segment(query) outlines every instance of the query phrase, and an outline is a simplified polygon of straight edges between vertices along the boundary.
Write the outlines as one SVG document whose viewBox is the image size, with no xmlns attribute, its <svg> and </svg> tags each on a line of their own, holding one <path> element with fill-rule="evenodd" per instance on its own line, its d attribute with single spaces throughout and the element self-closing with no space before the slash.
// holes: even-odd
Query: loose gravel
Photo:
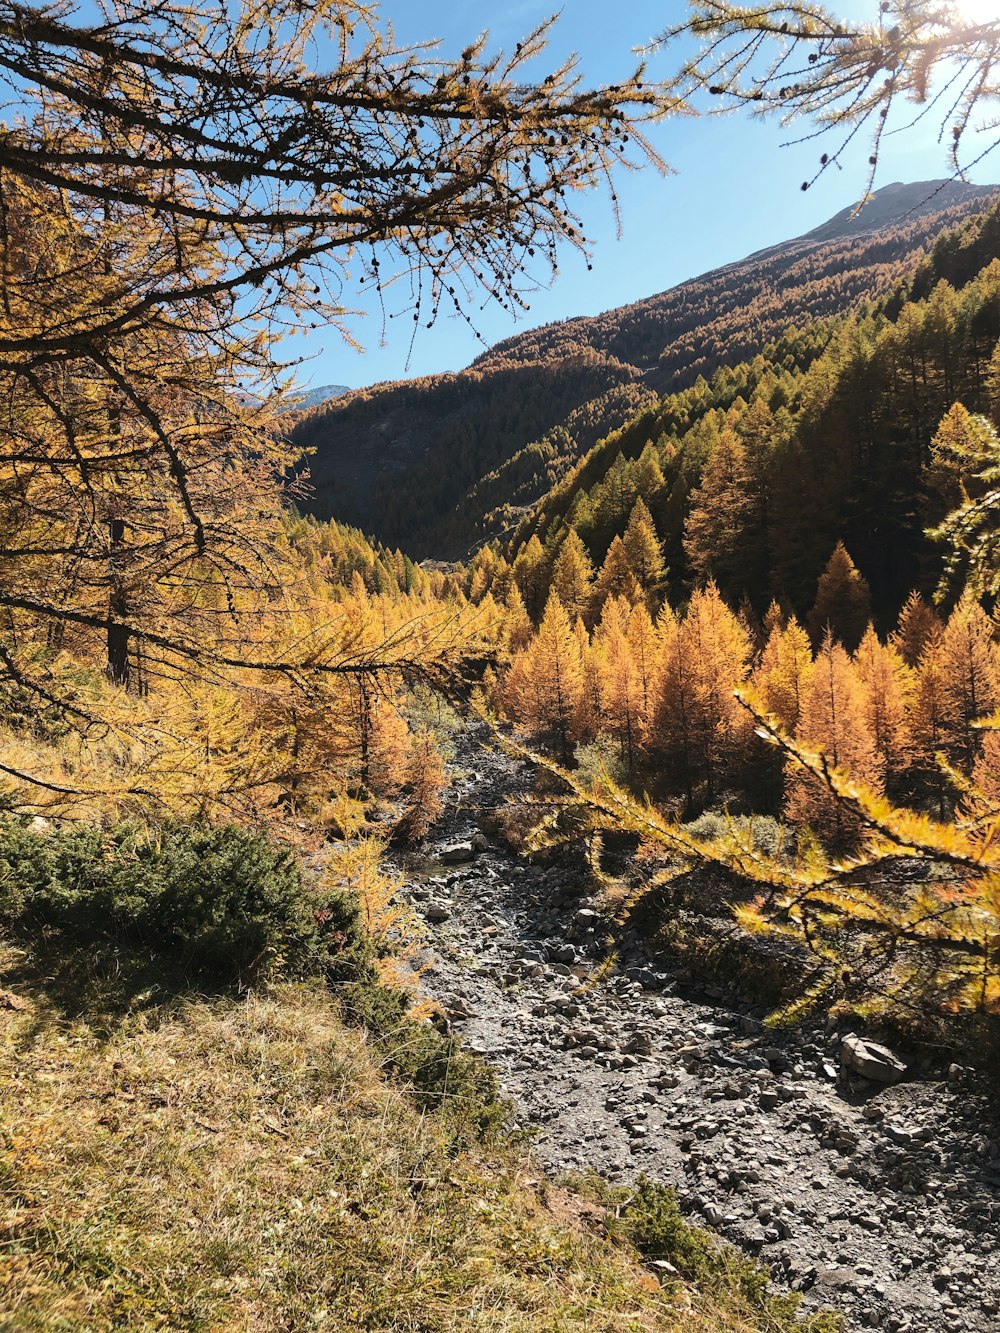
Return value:
<svg viewBox="0 0 1000 1333">
<path fill-rule="evenodd" d="M 769 1267 L 778 1283 L 805 1292 L 807 1303 L 840 1309 L 850 1328 L 881 1328 L 896 1333 L 995 1333 L 1000 1329 L 1000 1132 L 994 1100 L 969 1072 L 952 1069 L 886 1086 L 851 1072 L 843 1034 L 824 1023 L 780 1034 L 763 1028 L 761 1010 L 697 993 L 635 949 L 607 980 L 587 985 L 607 930 L 584 874 L 569 865 L 533 865 L 482 837 L 480 820 L 530 781 L 527 772 L 511 758 L 482 746 L 486 735 L 472 727 L 460 741 L 463 770 L 423 858 L 400 858 L 406 894 L 425 926 L 424 985 L 468 1046 L 494 1065 L 524 1124 L 537 1127 L 537 1155 L 552 1173 L 590 1169 L 624 1184 L 641 1174 L 676 1187 L 683 1208 Z"/>
</svg>

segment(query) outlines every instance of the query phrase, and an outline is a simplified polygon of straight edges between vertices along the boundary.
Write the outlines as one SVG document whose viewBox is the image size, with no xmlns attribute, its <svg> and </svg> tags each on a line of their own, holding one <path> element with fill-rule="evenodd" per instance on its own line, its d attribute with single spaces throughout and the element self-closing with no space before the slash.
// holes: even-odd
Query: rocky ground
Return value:
<svg viewBox="0 0 1000 1333">
<path fill-rule="evenodd" d="M 496 1067 L 524 1122 L 538 1128 L 537 1154 L 553 1172 L 592 1169 L 619 1183 L 643 1174 L 676 1187 L 683 1206 L 770 1267 L 778 1281 L 807 1293 L 807 1301 L 840 1309 L 851 1328 L 879 1327 L 898 1333 L 993 1333 L 1000 1328 L 1000 1124 L 987 1090 L 958 1069 L 889 1084 L 891 1056 L 865 1050 L 856 1038 L 821 1026 L 780 1034 L 762 1029 L 762 1011 L 697 994 L 634 949 L 611 978 L 587 988 L 603 924 L 584 875 L 565 866 L 534 866 L 481 837 L 480 820 L 528 778 L 513 760 L 477 745 L 484 737 L 471 733 L 462 740 L 462 775 L 429 845 L 430 856 L 403 863 L 407 895 L 427 926 L 426 989 L 441 1004 L 455 1030 Z"/>
</svg>

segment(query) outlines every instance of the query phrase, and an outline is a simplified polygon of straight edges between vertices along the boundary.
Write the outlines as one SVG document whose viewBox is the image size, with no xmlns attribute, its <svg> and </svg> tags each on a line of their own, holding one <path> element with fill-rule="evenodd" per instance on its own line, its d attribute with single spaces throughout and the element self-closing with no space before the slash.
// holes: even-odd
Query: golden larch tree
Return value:
<svg viewBox="0 0 1000 1333">
<path fill-rule="evenodd" d="M 633 570 L 622 538 L 616 535 L 611 543 L 604 562 L 595 581 L 592 600 L 592 617 L 598 618 L 605 603 L 610 598 L 624 598 L 631 606 L 643 599 L 643 591 Z"/>
<path fill-rule="evenodd" d="M 738 600 L 743 591 L 753 594 L 759 590 L 746 587 L 747 545 L 755 520 L 751 472 L 745 445 L 733 428 L 727 425 L 714 442 L 698 486 L 691 494 L 689 511 L 684 524 L 684 549 L 695 575 L 702 579 L 712 577 Z"/>
<path fill-rule="evenodd" d="M 535 624 L 539 623 L 545 607 L 549 589 L 549 577 L 550 571 L 547 554 L 536 534 L 518 551 L 513 566 L 513 574 L 528 614 Z"/>
<path fill-rule="evenodd" d="M 822 643 L 804 693 L 796 738 L 806 746 L 822 752 L 825 762 L 848 777 L 864 782 L 871 790 L 880 791 L 878 755 L 868 723 L 866 689 L 844 647 L 828 634 Z M 794 766 L 787 775 L 786 815 L 796 823 L 808 825 L 834 850 L 845 851 L 857 846 L 862 827 L 845 805 L 833 797 L 828 787 L 813 774 Z"/>
<path fill-rule="evenodd" d="M 640 715 L 643 735 L 648 724 L 658 655 L 660 648 L 660 636 L 644 604 L 640 603 L 632 608 L 628 625 L 628 635 L 641 693 L 641 708 Z"/>
<path fill-rule="evenodd" d="M 664 779 L 684 792 L 688 811 L 712 801 L 721 789 L 722 779 L 744 756 L 752 735 L 751 721 L 734 696 L 749 670 L 750 648 L 748 637 L 736 616 L 725 605 L 715 585 L 711 584 L 694 594 L 683 621 L 671 615 L 663 620 L 661 658 L 646 745 L 652 769 L 662 769 Z"/>
<path fill-rule="evenodd" d="M 871 594 L 869 585 L 854 563 L 842 542 L 838 542 L 818 582 L 816 597 L 809 619 L 809 628 L 814 644 L 820 644 L 829 632 L 852 653 L 860 642 L 871 616 Z"/>
<path fill-rule="evenodd" d="M 968 592 L 962 596 L 945 625 L 940 647 L 945 683 L 945 738 L 949 758 L 960 766 L 965 773 L 971 773 L 978 753 L 981 736 L 977 724 L 1000 705 L 1000 654 L 993 635 L 993 625 L 976 598 Z"/>
<path fill-rule="evenodd" d="M 649 510 L 643 499 L 638 498 L 633 508 L 622 539 L 628 561 L 638 583 L 645 594 L 649 605 L 653 606 L 666 578 L 666 569 L 662 546 Z"/>
<path fill-rule="evenodd" d="M 635 658 L 630 627 L 632 609 L 623 598 L 609 598 L 604 606 L 601 618 L 594 631 L 593 644 L 600 692 L 603 729 L 616 741 L 629 781 L 635 779 L 644 705 L 642 677 Z"/>
<path fill-rule="evenodd" d="M 508 711 L 536 737 L 553 746 L 562 763 L 568 763 L 582 702 L 583 672 L 579 642 L 565 609 L 554 593 L 549 596 L 538 632 L 528 645 L 514 657 L 505 687 L 505 695 Z"/>
<path fill-rule="evenodd" d="M 529 616 L 518 586 L 516 582 L 512 582 L 503 607 L 503 620 L 504 640 L 509 649 L 515 653 L 522 651 L 530 642 L 534 633 L 534 627 Z"/>
<path fill-rule="evenodd" d="M 772 627 L 759 664 L 753 674 L 753 688 L 764 710 L 775 717 L 787 732 L 794 733 L 798 728 L 805 690 L 813 668 L 813 655 L 808 635 L 793 615 L 783 625 L 779 617 L 770 617 Z"/>
<path fill-rule="evenodd" d="M 593 583 L 593 565 L 586 547 L 576 530 L 571 528 L 560 547 L 553 566 L 551 588 L 556 594 L 572 619 L 586 616 L 589 610 Z"/>
<path fill-rule="evenodd" d="M 895 631 L 892 637 L 892 643 L 908 666 L 916 667 L 922 656 L 925 648 L 934 635 L 942 627 L 940 619 L 917 591 L 912 591 L 908 597 L 900 613 Z"/>
<path fill-rule="evenodd" d="M 909 764 L 911 755 L 909 720 L 915 689 L 914 671 L 907 666 L 898 650 L 891 644 L 883 644 L 870 624 L 853 658 L 858 675 L 865 688 L 865 713 L 867 726 L 875 748 L 882 782 L 902 776 Z"/>
</svg>

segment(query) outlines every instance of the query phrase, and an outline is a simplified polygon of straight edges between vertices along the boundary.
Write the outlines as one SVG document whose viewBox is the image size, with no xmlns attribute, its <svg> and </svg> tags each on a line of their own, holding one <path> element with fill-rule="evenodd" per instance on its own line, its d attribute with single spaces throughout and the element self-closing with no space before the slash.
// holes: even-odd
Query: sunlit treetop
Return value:
<svg viewBox="0 0 1000 1333">
<path fill-rule="evenodd" d="M 682 68 L 672 84 L 679 98 L 705 91 L 720 99 L 722 110 L 744 105 L 760 116 L 778 115 L 785 126 L 802 119 L 812 122 L 805 139 L 832 135 L 831 147 L 818 155 L 816 176 L 803 182 L 803 190 L 840 159 L 859 134 L 869 142 L 869 191 L 874 181 L 887 128 L 901 129 L 896 112 L 906 117 L 901 128 L 912 128 L 925 119 L 934 123 L 955 177 L 961 178 L 1000 143 L 1000 18 L 993 0 L 871 0 L 872 20 L 848 21 L 826 5 L 797 2 L 742 6 L 723 0 L 691 0 L 689 16 L 662 36 L 661 45 L 694 36 L 701 48 Z M 968 156 L 963 150 L 970 141 L 975 144 Z"/>
</svg>

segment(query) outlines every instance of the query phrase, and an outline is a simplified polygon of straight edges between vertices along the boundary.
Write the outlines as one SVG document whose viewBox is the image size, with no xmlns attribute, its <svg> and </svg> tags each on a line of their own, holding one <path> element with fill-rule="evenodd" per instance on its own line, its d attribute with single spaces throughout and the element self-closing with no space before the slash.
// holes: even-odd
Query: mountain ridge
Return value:
<svg viewBox="0 0 1000 1333">
<path fill-rule="evenodd" d="M 496 356 L 547 330 L 570 327 L 581 328 L 656 302 L 688 287 L 742 268 L 749 264 L 800 253 L 833 241 L 875 234 L 894 222 L 903 224 L 981 199 L 985 202 L 1000 190 L 1000 186 L 970 186 L 948 180 L 909 183 L 896 182 L 880 188 L 860 208 L 850 205 L 810 231 L 752 252 L 739 259 L 715 266 L 661 291 L 592 316 L 582 315 L 548 323 L 509 336 L 478 355 L 468 368 L 487 364 Z M 883 206 L 891 200 L 890 208 Z"/>
<path fill-rule="evenodd" d="M 461 557 L 477 544 L 503 533 L 598 441 L 665 394 L 689 386 L 720 367 L 753 358 L 791 326 L 842 314 L 890 291 L 911 274 L 939 233 L 979 213 L 1000 189 L 940 181 L 884 186 L 859 213 L 848 207 L 809 233 L 703 274 L 662 292 L 596 316 L 581 316 L 517 333 L 484 352 L 463 371 L 361 388 L 313 410 L 300 412 L 290 433 L 292 442 L 310 451 L 311 512 L 357 525 L 392 544 L 405 546 L 416 557 Z"/>
</svg>

